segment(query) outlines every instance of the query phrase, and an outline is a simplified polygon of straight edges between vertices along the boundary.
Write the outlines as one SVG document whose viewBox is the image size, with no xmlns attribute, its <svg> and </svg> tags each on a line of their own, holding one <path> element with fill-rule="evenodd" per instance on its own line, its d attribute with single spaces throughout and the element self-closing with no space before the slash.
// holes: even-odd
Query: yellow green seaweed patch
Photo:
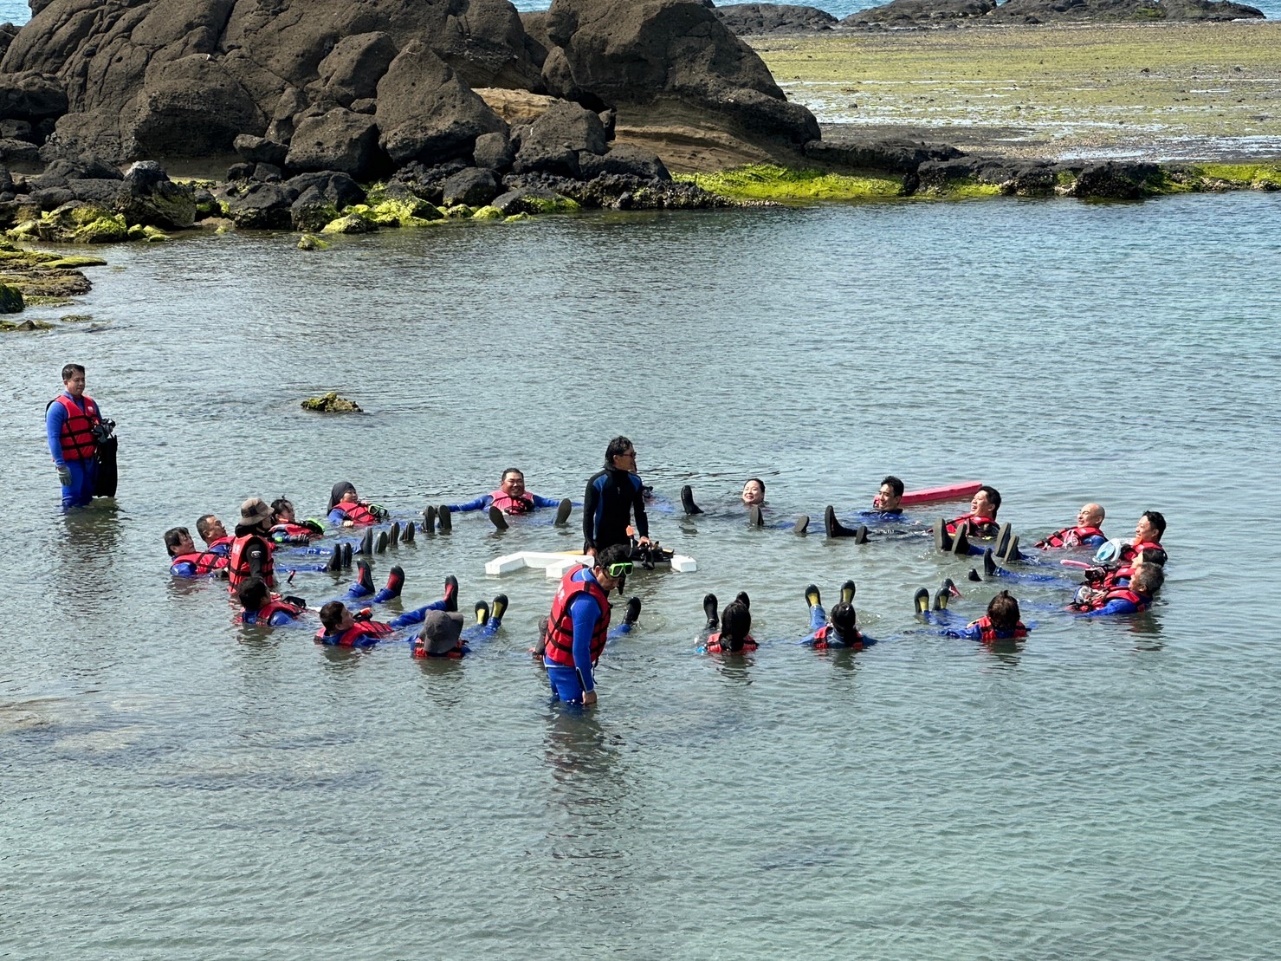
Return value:
<svg viewBox="0 0 1281 961">
<path fill-rule="evenodd" d="M 1263 163 L 1251 164 L 1204 163 L 1192 166 L 1192 172 L 1207 179 L 1247 185 L 1281 184 L 1281 165 Z"/>
<path fill-rule="evenodd" d="M 504 218 L 504 213 L 498 208 L 491 205 L 486 205 L 476 210 L 473 216 L 473 220 L 500 220 Z"/>
<path fill-rule="evenodd" d="M 984 183 L 972 178 L 962 178 L 947 181 L 941 189 L 922 192 L 926 195 L 937 196 L 950 200 L 961 200 L 993 197 L 1002 195 L 1002 189 L 998 184 Z"/>
<path fill-rule="evenodd" d="M 829 173 L 811 169 L 795 169 L 769 164 L 754 164 L 716 173 L 680 175 L 676 179 L 690 181 L 710 193 L 734 199 L 770 200 L 781 202 L 836 201 L 851 200 L 877 200 L 902 196 L 902 180 L 896 177 L 871 175 L 863 176 Z"/>
</svg>

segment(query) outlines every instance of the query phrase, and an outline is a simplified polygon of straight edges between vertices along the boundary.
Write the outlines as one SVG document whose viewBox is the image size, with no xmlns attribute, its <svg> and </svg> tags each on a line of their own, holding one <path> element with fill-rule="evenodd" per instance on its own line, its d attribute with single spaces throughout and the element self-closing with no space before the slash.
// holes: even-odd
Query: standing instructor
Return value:
<svg viewBox="0 0 1281 961">
<path fill-rule="evenodd" d="M 88 505 L 94 497 L 98 470 L 97 458 L 100 442 L 108 432 L 96 402 L 84 392 L 86 380 L 85 368 L 77 364 L 67 364 L 62 370 L 64 391 L 48 405 L 46 413 L 46 430 L 48 446 L 62 486 L 63 509 Z"/>
<path fill-rule="evenodd" d="M 627 437 L 617 436 L 607 444 L 604 468 L 589 479 L 584 496 L 584 554 L 593 555 L 615 544 L 630 545 L 631 537 L 628 528 L 634 515 L 638 544 L 649 545 L 648 521 L 644 506 L 642 481 L 636 473 L 636 449 Z"/>
</svg>

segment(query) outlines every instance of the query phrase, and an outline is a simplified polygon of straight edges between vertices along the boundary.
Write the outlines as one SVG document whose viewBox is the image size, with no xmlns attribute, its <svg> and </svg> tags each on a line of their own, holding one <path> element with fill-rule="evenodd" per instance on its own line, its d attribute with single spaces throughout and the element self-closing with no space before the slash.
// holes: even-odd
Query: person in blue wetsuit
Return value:
<svg viewBox="0 0 1281 961">
<path fill-rule="evenodd" d="M 610 440 L 605 453 L 605 466 L 587 481 L 584 499 L 584 554 L 593 555 L 611 546 L 631 544 L 631 535 L 628 530 L 633 519 L 639 545 L 645 547 L 651 545 L 641 478 L 636 473 L 636 450 L 631 441 L 622 435 Z"/>
<path fill-rule="evenodd" d="M 508 598 L 502 593 L 493 598 L 492 604 L 478 602 L 476 606 L 476 623 L 464 629 L 462 615 L 454 612 L 428 611 L 412 649 L 412 657 L 424 659 L 445 658 L 460 658 L 472 652 L 469 642 L 484 640 L 493 636 L 501 626 L 502 620 L 508 606 Z"/>
<path fill-rule="evenodd" d="M 89 505 L 95 495 L 98 467 L 99 444 L 109 436 L 111 421 L 105 421 L 95 401 L 84 393 L 86 380 L 85 368 L 78 364 L 66 364 L 62 370 L 63 392 L 48 404 L 46 411 L 46 435 L 47 443 L 62 489 L 62 504 L 64 509 Z"/>
<path fill-rule="evenodd" d="M 244 624 L 267 624 L 278 626 L 293 622 L 306 612 L 306 603 L 302 598 L 272 594 L 269 585 L 261 577 L 250 577 L 237 588 L 236 595 L 241 605 L 241 611 L 237 618 Z M 398 566 L 392 566 L 384 589 L 375 590 L 369 563 L 363 560 L 358 563 L 358 577 L 340 601 L 360 601 L 368 598 L 369 604 L 381 604 L 400 597 L 404 584 L 404 570 Z M 449 593 L 450 586 L 448 579 L 445 593 Z"/>
<path fill-rule="evenodd" d="M 752 477 L 745 480 L 740 496 L 740 503 L 745 510 L 749 526 L 758 527 L 767 527 L 765 513 L 767 506 L 765 498 L 766 484 L 760 477 Z M 691 485 L 686 485 L 681 488 L 680 497 L 683 512 L 687 515 L 698 515 L 707 513 L 695 501 Z M 803 515 L 800 520 L 793 522 L 771 522 L 768 526 L 779 529 L 790 529 L 797 533 L 804 533 L 809 523 L 809 518 Z"/>
<path fill-rule="evenodd" d="M 458 581 L 451 575 L 446 580 L 443 599 L 403 613 L 386 622 L 374 621 L 368 608 L 353 613 L 341 600 L 327 602 L 320 608 L 321 629 L 315 636 L 314 641 L 320 645 L 359 648 L 372 646 L 394 635 L 405 627 L 421 624 L 431 611 L 457 612 Z M 361 585 L 363 590 L 372 590 L 372 582 Z"/>
<path fill-rule="evenodd" d="M 350 527 L 357 526 L 372 526 L 389 519 L 389 514 L 384 508 L 361 500 L 355 487 L 349 481 L 341 481 L 332 486 L 327 513 L 327 521 L 334 526 Z"/>
<path fill-rule="evenodd" d="M 1027 637 L 1029 628 L 1022 623 L 1018 601 L 1007 591 L 1001 591 L 990 600 L 984 616 L 961 627 L 954 628 L 948 627 L 938 632 L 942 636 L 974 640 L 989 644 L 1004 640 L 1018 640 Z M 942 609 L 936 607 L 934 613 L 928 612 L 928 592 L 922 589 L 916 593 L 917 612 L 926 620 L 945 625 L 948 617 L 945 604 Z M 925 606 L 921 606 L 923 594 Z"/>
<path fill-rule="evenodd" d="M 593 671 L 610 635 L 611 607 L 606 597 L 632 569 L 629 544 L 614 544 L 599 550 L 591 567 L 579 565 L 567 570 L 553 599 L 551 611 L 541 626 L 542 636 L 534 653 L 541 653 L 554 698 L 568 704 L 589 705 L 597 702 Z M 639 598 L 632 598 L 628 606 L 628 616 L 619 630 L 629 631 L 640 608 Z"/>
<path fill-rule="evenodd" d="M 1082 617 L 1094 617 L 1132 614 L 1146 611 L 1165 580 L 1163 570 L 1159 564 L 1144 562 L 1134 567 L 1127 585 L 1100 589 L 1082 588 L 1068 609 Z"/>
<path fill-rule="evenodd" d="M 896 476 L 890 475 L 883 479 L 877 494 L 873 499 L 871 509 L 860 511 L 856 515 L 858 522 L 855 527 L 847 527 L 837 519 L 834 506 L 828 505 L 824 512 L 825 532 L 829 538 L 854 538 L 856 543 L 865 543 L 868 536 L 868 524 L 874 525 L 902 521 L 903 510 L 900 505 L 905 488 L 903 481 Z"/>
<path fill-rule="evenodd" d="M 810 634 L 802 640 L 801 644 L 818 650 L 831 649 L 849 649 L 858 651 L 877 643 L 875 639 L 861 633 L 856 626 L 857 614 L 852 602 L 855 594 L 855 583 L 848 579 L 841 587 L 841 600 L 833 607 L 829 617 L 823 607 L 818 587 L 812 584 L 806 587 L 805 596 L 810 613 Z"/>
<path fill-rule="evenodd" d="M 164 540 L 170 561 L 170 572 L 173 576 L 191 579 L 210 576 L 227 576 L 228 557 L 226 552 L 219 552 L 211 550 L 197 551 L 188 529 L 184 527 L 176 527 L 165 531 Z"/>
<path fill-rule="evenodd" d="M 508 468 L 502 473 L 499 489 L 459 504 L 441 505 L 450 512 L 468 512 L 488 509 L 491 522 L 502 531 L 507 528 L 506 516 L 522 515 L 544 508 L 557 508 L 555 526 L 561 526 L 566 522 L 572 510 L 572 502 L 567 498 L 556 500 L 531 493 L 525 489 L 525 479 L 523 473 L 515 468 Z"/>
</svg>

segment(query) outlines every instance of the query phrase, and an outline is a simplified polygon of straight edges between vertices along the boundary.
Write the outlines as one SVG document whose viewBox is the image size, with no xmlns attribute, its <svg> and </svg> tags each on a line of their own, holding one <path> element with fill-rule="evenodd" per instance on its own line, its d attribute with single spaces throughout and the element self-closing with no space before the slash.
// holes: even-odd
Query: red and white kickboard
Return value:
<svg viewBox="0 0 1281 961">
<path fill-rule="evenodd" d="M 968 481 L 914 491 L 909 491 L 904 493 L 901 500 L 901 506 L 907 507 L 930 503 L 965 499 L 973 496 L 983 485 L 981 481 Z"/>
</svg>

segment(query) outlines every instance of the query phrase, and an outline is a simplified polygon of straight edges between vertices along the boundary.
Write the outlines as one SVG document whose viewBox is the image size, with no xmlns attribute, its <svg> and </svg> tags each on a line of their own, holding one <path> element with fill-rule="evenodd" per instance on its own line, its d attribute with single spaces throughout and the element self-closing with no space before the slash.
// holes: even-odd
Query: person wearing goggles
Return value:
<svg viewBox="0 0 1281 961">
<path fill-rule="evenodd" d="M 611 608 L 606 595 L 620 585 L 633 566 L 629 558 L 630 544 L 614 544 L 596 553 L 591 567 L 581 565 L 571 568 L 564 576 L 552 603 L 551 611 L 542 626 L 541 651 L 554 698 L 569 704 L 591 705 L 597 702 L 593 670 L 610 636 Z M 626 618 L 614 634 L 626 633 L 635 622 L 640 610 L 639 598 L 629 600 Z"/>
</svg>

